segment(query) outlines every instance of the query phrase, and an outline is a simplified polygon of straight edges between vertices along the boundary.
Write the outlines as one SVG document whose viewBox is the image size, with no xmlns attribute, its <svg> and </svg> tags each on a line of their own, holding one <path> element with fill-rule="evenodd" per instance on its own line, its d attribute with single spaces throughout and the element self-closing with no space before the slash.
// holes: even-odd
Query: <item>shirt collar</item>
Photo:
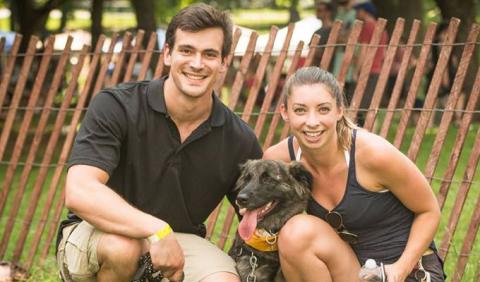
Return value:
<svg viewBox="0 0 480 282">
<path fill-rule="evenodd" d="M 154 110 L 163 114 L 168 115 L 167 109 L 165 101 L 164 90 L 164 84 L 168 76 L 165 76 L 156 80 L 152 80 L 149 84 L 147 92 L 147 98 L 149 106 Z M 217 127 L 222 126 L 225 122 L 225 115 L 224 106 L 220 99 L 212 92 L 213 100 L 213 105 L 211 113 L 209 119 L 211 126 Z"/>
</svg>

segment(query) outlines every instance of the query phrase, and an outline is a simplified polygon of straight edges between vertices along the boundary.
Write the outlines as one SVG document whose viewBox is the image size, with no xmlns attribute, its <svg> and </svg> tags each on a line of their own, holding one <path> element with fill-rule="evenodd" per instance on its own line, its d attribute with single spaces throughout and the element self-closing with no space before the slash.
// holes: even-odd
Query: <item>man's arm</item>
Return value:
<svg viewBox="0 0 480 282">
<path fill-rule="evenodd" d="M 67 207 L 77 215 L 99 229 L 107 233 L 121 235 L 126 237 L 139 239 L 146 238 L 160 230 L 165 230 L 167 223 L 162 220 L 141 211 L 130 205 L 121 197 L 111 189 L 105 185 L 109 177 L 106 172 L 96 167 L 85 165 L 74 165 L 68 170 L 66 182 L 66 193 L 65 202 Z M 183 252 L 175 238 L 174 234 L 170 233 L 161 239 L 155 242 L 150 245 L 150 252 L 155 269 L 161 270 L 164 277 L 168 278 L 172 281 L 179 281 L 183 275 L 184 259 Z"/>
<path fill-rule="evenodd" d="M 121 235 L 132 238 L 145 238 L 151 235 L 165 227 L 167 223 L 155 217 L 136 209 L 111 189 L 105 185 L 109 177 L 106 172 L 96 167 L 85 165 L 74 165 L 68 171 L 66 181 L 66 196 L 65 200 L 67 208 L 83 219 L 87 221 L 99 229 L 107 233 L 111 233 Z"/>
<path fill-rule="evenodd" d="M 100 92 L 91 102 L 73 147 L 66 179 L 66 206 L 78 216 L 92 224 L 98 229 L 108 233 L 116 234 L 132 238 L 145 238 L 166 226 L 165 222 L 141 211 L 131 205 L 106 184 L 112 172 L 120 161 L 120 152 L 128 131 L 128 116 L 120 99 L 116 97 L 114 90 Z"/>
</svg>

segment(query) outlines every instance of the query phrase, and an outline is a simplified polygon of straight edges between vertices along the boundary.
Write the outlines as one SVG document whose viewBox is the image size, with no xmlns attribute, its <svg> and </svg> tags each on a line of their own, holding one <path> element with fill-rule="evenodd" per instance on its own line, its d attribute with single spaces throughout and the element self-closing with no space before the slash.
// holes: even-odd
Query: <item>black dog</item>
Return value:
<svg viewBox="0 0 480 282">
<path fill-rule="evenodd" d="M 237 203 L 240 213 L 243 217 L 238 227 L 238 232 L 234 243 L 229 253 L 236 261 L 236 267 L 242 281 L 272 282 L 276 279 L 282 279 L 277 248 L 277 236 L 280 229 L 291 217 L 304 211 L 310 195 L 311 175 L 299 162 L 293 162 L 288 165 L 281 161 L 265 160 L 252 160 L 246 162 L 242 167 L 242 172 L 236 184 L 238 190 Z"/>
</svg>

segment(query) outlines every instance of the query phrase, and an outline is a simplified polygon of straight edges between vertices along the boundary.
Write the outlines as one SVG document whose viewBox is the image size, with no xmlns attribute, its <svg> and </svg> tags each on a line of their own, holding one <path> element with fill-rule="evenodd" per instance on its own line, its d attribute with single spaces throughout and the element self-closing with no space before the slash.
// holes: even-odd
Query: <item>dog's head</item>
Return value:
<svg viewBox="0 0 480 282">
<path fill-rule="evenodd" d="M 238 228 L 239 235 L 245 240 L 249 239 L 257 228 L 262 228 L 269 231 L 276 232 L 282 227 L 289 218 L 304 211 L 309 197 L 312 178 L 311 174 L 298 162 L 293 162 L 289 164 L 280 161 L 268 160 L 250 160 L 243 165 L 241 174 L 236 184 L 236 189 L 238 189 L 237 204 L 240 209 L 240 213 L 243 217 Z"/>
</svg>

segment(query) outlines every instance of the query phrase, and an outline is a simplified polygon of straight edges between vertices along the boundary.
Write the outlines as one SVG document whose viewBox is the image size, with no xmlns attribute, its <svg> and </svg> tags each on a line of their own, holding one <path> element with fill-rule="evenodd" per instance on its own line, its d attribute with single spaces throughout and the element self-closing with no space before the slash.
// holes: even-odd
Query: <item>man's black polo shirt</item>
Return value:
<svg viewBox="0 0 480 282">
<path fill-rule="evenodd" d="M 209 119 L 202 124 L 182 143 L 176 125 L 169 117 L 165 102 L 163 90 L 164 78 L 157 80 L 124 84 L 112 89 L 103 90 L 92 100 L 74 144 L 68 167 L 79 164 L 95 166 L 107 172 L 110 176 L 107 185 L 134 206 L 169 223 L 175 231 L 203 235 L 202 224 L 226 194 L 231 202 L 235 196 L 232 190 L 239 175 L 239 165 L 250 159 L 261 158 L 262 152 L 254 133 L 248 125 L 232 112 L 213 94 L 213 107 Z M 66 223 L 73 221 L 71 213 Z"/>
</svg>

